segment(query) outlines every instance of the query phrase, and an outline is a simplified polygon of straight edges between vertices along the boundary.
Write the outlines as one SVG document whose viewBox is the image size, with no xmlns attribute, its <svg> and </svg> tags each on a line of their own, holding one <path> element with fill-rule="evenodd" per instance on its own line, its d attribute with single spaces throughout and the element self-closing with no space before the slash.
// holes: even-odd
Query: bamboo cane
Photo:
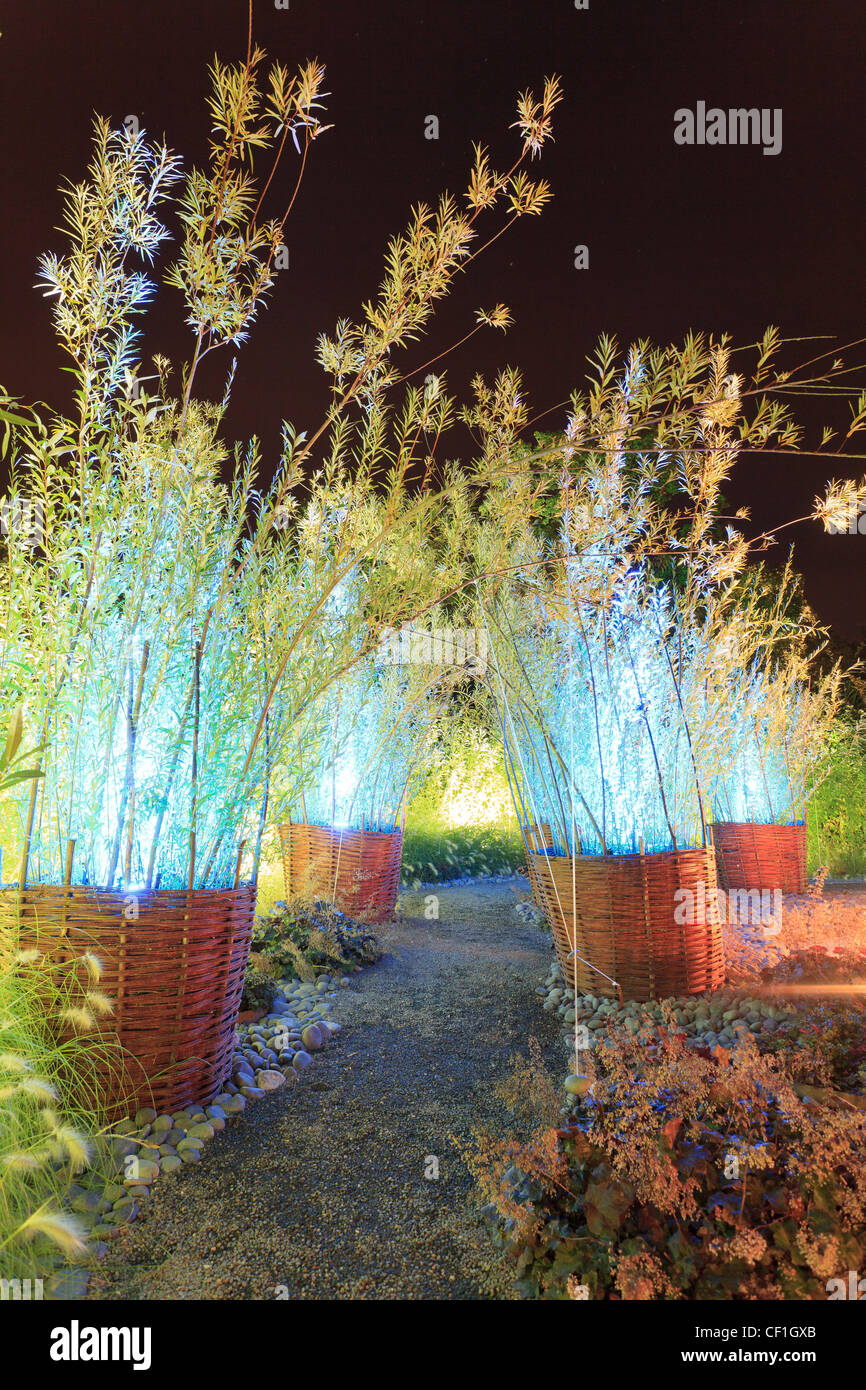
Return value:
<svg viewBox="0 0 866 1390">
<path fill-rule="evenodd" d="M 239 844 L 236 861 L 233 887 L 236 891 L 239 887 L 242 858 L 246 840 L 241 840 Z"/>
<path fill-rule="evenodd" d="M 129 662 L 128 677 L 127 754 L 121 803 L 117 818 L 116 830 L 108 867 L 106 886 L 110 888 L 114 883 L 120 851 L 123 830 L 126 820 L 126 811 L 134 785 L 134 764 L 138 723 L 140 712 L 145 674 L 148 666 L 150 647 L 149 641 L 145 640 L 143 644 L 137 687 L 134 692 L 132 660 Z"/>
</svg>

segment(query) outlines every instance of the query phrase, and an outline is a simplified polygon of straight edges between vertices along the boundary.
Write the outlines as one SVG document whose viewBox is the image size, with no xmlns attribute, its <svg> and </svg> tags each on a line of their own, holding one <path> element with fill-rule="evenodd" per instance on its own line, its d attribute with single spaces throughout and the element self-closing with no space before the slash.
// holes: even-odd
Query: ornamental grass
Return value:
<svg viewBox="0 0 866 1390">
<path fill-rule="evenodd" d="M 7 1280 L 30 1280 L 30 1297 L 53 1292 L 56 1273 L 66 1259 L 81 1259 L 87 1255 L 86 1229 L 65 1203 L 71 1179 L 97 1158 L 96 1139 L 102 1117 L 96 1109 L 82 1107 L 80 1081 L 93 1071 L 103 1045 L 91 1036 L 98 1018 L 110 1012 L 111 1004 L 100 988 L 101 966 L 93 955 L 57 962 L 34 948 L 23 948 L 13 924 L 0 938 L 0 1274 Z M 0 761 L 0 796 L 34 777 L 35 752 L 21 749 L 22 719 L 19 710 L 11 721 Z M 48 1022 L 52 1017 L 62 1022 L 66 1031 L 62 1042 Z"/>
</svg>

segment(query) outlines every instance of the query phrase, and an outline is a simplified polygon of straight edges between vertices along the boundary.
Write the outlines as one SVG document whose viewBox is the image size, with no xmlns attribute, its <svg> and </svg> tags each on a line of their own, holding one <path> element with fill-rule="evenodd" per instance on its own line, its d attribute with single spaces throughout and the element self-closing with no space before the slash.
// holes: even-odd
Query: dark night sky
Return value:
<svg viewBox="0 0 866 1390">
<path fill-rule="evenodd" d="M 491 373 L 507 361 L 522 368 L 535 411 L 561 403 L 584 374 L 584 358 L 601 332 L 668 342 L 691 328 L 731 332 L 737 342 L 753 341 L 770 322 L 788 336 L 831 333 L 843 343 L 863 335 L 863 62 L 866 16 L 863 0 L 692 0 L 595 0 L 582 12 L 569 0 L 375 0 L 371 4 L 292 0 L 287 12 L 255 0 L 254 39 L 288 65 L 316 56 L 327 65 L 331 129 L 317 143 L 287 235 L 292 265 L 242 356 L 228 427 L 236 439 L 257 432 L 273 462 L 282 416 L 303 428 L 318 423 L 326 397 L 323 376 L 313 360 L 314 338 L 375 293 L 386 238 L 401 228 L 411 203 L 464 187 L 474 138 L 488 144 L 499 168 L 517 152 L 513 98 L 556 70 L 567 95 L 557 112 L 556 141 L 535 164 L 557 195 L 540 219 L 525 219 L 476 263 L 440 316 L 431 342 L 413 347 L 401 362 L 407 370 L 467 331 L 475 308 L 504 300 L 518 320 L 506 339 L 490 330 L 448 361 L 449 388 L 462 397 L 475 370 Z M 81 0 L 2 0 L 0 156 L 5 197 L 0 264 L 0 384 L 18 396 L 64 403 L 68 387 L 45 302 L 32 287 L 37 254 L 60 247 L 58 182 L 84 176 L 93 110 L 120 123 L 129 112 L 193 163 L 204 156 L 206 67 L 216 51 L 224 61 L 240 59 L 246 46 L 246 0 L 152 0 L 136 6 Z M 825 536 L 813 522 L 790 530 L 811 603 L 845 638 L 864 636 L 866 537 Z M 828 471 L 847 476 L 855 467 L 745 460 L 730 491 L 733 502 L 748 504 L 760 529 L 807 512 Z M 783 108 L 783 150 L 774 158 L 753 147 L 681 148 L 673 140 L 674 110 L 706 105 Z M 165 290 L 150 318 L 145 348 L 179 360 L 188 344 L 175 291 Z M 203 383 L 214 398 L 222 393 L 224 362 Z M 574 270 L 573 247 L 589 246 L 590 269 Z M 440 120 L 439 141 L 424 139 L 425 116 Z"/>
</svg>

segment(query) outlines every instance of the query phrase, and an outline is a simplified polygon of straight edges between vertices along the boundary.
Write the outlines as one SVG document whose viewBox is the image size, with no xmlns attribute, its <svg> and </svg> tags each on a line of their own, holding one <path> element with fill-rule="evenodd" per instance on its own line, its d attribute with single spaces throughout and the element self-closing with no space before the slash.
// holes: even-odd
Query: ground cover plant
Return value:
<svg viewBox="0 0 866 1390">
<path fill-rule="evenodd" d="M 251 968 L 273 979 L 298 979 L 308 982 L 323 973 L 339 973 L 373 963 L 381 954 L 376 937 L 330 904 L 279 903 L 267 914 L 256 919 L 250 962 Z"/>
<path fill-rule="evenodd" d="M 407 822 L 403 848 L 402 883 L 404 887 L 418 887 L 424 884 L 450 881 L 455 879 L 503 875 L 523 872 L 523 839 L 515 828 L 490 826 L 466 826 L 454 828 L 423 823 L 413 825 Z"/>
<path fill-rule="evenodd" d="M 243 991 L 240 1004 L 240 1014 L 250 1011 L 266 1014 L 270 1012 L 278 993 L 278 985 L 276 979 L 259 966 L 248 962 L 245 974 Z"/>
<path fill-rule="evenodd" d="M 866 1099 L 815 1087 L 828 1069 L 811 1044 L 774 1055 L 760 1054 L 751 1040 L 732 1052 L 687 1049 L 675 1025 L 660 1029 L 656 1045 L 644 1047 L 625 1029 L 614 1029 L 597 1050 L 592 1094 L 567 1121 L 559 1112 L 555 1087 L 538 1085 L 539 1059 L 519 1062 L 510 1089 L 525 1104 L 531 1095 L 548 1111 L 527 1142 L 481 1137 L 472 1160 L 498 1237 L 513 1258 L 520 1287 L 527 1296 L 544 1298 L 731 1299 L 827 1298 L 831 1280 L 862 1262 L 866 1193 L 860 1160 L 866 1120 Z"/>
<path fill-rule="evenodd" d="M 573 994 L 555 963 L 548 978 L 544 1008 L 562 1017 L 573 1070 L 565 1082 L 542 1063 L 536 1045 L 517 1059 L 502 1090 L 514 1117 L 509 1135 L 480 1133 L 472 1159 L 497 1240 L 513 1259 L 522 1291 L 531 1298 L 769 1299 L 845 1297 L 838 1283 L 863 1245 L 862 1176 L 856 1159 L 866 1121 L 866 1018 L 862 997 L 866 960 L 866 897 L 859 891 L 825 891 L 821 874 L 806 894 L 786 897 L 781 922 L 771 934 L 739 922 L 726 925 L 726 986 L 712 994 L 622 1005 L 616 1000 Z"/>
</svg>

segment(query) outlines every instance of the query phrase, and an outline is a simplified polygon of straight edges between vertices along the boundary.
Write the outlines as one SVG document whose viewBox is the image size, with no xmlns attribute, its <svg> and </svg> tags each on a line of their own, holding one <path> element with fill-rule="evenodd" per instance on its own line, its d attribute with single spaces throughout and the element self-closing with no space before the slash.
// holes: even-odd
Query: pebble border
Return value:
<svg viewBox="0 0 866 1390">
<path fill-rule="evenodd" d="M 686 1035 L 689 1044 L 712 1049 L 718 1045 L 732 1052 L 749 1036 L 758 1042 L 771 1036 L 790 1043 L 807 1043 L 807 1035 L 802 1032 L 801 1011 L 795 1003 L 788 1006 L 753 996 L 747 985 L 730 983 L 711 993 L 644 1002 L 629 1001 L 622 1007 L 616 1000 L 588 994 L 575 997 L 565 980 L 555 956 L 543 984 L 535 989 L 545 1012 L 556 1014 L 563 1022 L 563 1044 L 568 1057 L 569 1083 L 573 1077 L 575 1023 L 586 1025 L 590 1048 L 608 1043 L 604 1036 L 605 1027 L 622 1026 L 642 1045 L 658 1042 L 658 1025 L 663 1024 L 665 1011 L 670 1011 L 674 1028 Z M 773 966 L 788 953 L 757 930 L 739 928 L 738 935 L 746 952 L 759 952 L 763 963 Z M 576 1094 L 566 1094 L 565 1107 L 571 1111 L 580 1103 Z"/>
<path fill-rule="evenodd" d="M 201 1162 L 203 1148 L 249 1104 L 302 1079 L 316 1053 L 341 1031 L 341 1025 L 329 1016 L 341 989 L 350 985 L 350 976 L 322 974 L 313 982 L 281 980 L 270 1011 L 259 1021 L 237 1025 L 231 1079 L 213 1100 L 164 1115 L 147 1106 L 112 1127 L 106 1166 L 114 1178 L 106 1183 L 95 1168 L 70 1185 L 65 1205 L 87 1229 L 90 1242 L 85 1262 L 103 1258 L 109 1241 L 138 1216 L 158 1179 Z M 67 1264 L 44 1282 L 46 1300 L 85 1299 L 91 1271 L 84 1264 Z"/>
</svg>

